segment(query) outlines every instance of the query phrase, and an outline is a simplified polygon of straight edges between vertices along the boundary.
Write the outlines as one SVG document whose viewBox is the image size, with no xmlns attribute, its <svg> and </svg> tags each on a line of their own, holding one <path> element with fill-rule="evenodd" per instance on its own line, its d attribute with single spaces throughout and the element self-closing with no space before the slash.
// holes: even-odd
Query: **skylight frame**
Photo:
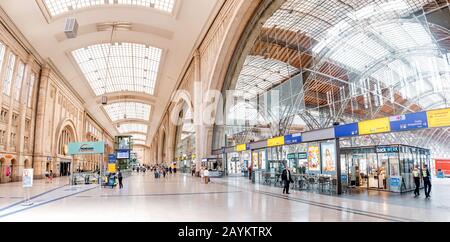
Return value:
<svg viewBox="0 0 450 242">
<path fill-rule="evenodd" d="M 112 121 L 115 122 L 122 120 L 129 119 L 134 119 L 148 121 L 150 120 L 151 111 L 152 109 L 151 105 L 138 102 L 118 102 L 110 104 L 104 106 L 105 110 Z"/>
<path fill-rule="evenodd" d="M 148 125 L 135 123 L 127 123 L 125 124 L 121 124 L 118 128 L 119 132 L 122 134 L 143 133 L 147 133 L 148 131 Z"/>
<path fill-rule="evenodd" d="M 123 6 L 140 7 L 154 9 L 166 13 L 171 14 L 175 11 L 176 0 L 112 0 L 42 0 L 42 3 L 45 7 L 50 17 L 54 18 L 71 12 L 72 11 L 84 10 L 85 9 L 97 7 L 116 6 Z"/>
<path fill-rule="evenodd" d="M 123 43 L 107 43 L 92 45 L 72 51 L 72 56 L 97 97 L 105 94 L 130 91 L 131 92 L 144 93 L 150 95 L 155 95 L 156 84 L 158 79 L 162 56 L 162 49 L 156 47 L 133 43 L 121 42 Z"/>
</svg>

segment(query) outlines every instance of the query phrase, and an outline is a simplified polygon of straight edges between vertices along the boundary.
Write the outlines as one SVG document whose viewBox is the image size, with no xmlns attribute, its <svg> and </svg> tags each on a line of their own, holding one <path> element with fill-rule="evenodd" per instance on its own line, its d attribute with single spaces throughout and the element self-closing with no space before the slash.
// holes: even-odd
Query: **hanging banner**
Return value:
<svg viewBox="0 0 450 242">
<path fill-rule="evenodd" d="M 382 118 L 378 119 L 360 122 L 358 124 L 359 131 L 359 135 L 366 135 L 382 133 L 390 132 L 391 131 L 390 126 L 390 122 L 389 118 Z"/>
<path fill-rule="evenodd" d="M 335 128 L 335 134 L 336 138 L 345 137 L 358 136 L 359 133 L 358 128 L 358 123 L 354 123 L 350 124 L 337 126 Z"/>
<path fill-rule="evenodd" d="M 69 146 L 69 155 L 79 155 L 98 154 L 102 154 L 104 153 L 105 143 L 103 142 L 82 142 L 78 143 L 70 143 Z"/>
<path fill-rule="evenodd" d="M 425 112 L 421 112 L 417 113 L 413 113 L 404 115 L 401 115 L 390 117 L 390 123 L 391 131 L 394 132 L 398 132 L 417 129 L 428 128 L 428 122 L 427 113 Z"/>
<path fill-rule="evenodd" d="M 439 110 L 429 111 L 427 112 L 428 122 L 428 126 L 431 128 L 441 127 L 445 127 L 450 126 L 450 109 L 441 109 L 443 110 Z"/>
<path fill-rule="evenodd" d="M 267 142 L 267 146 L 270 147 L 280 146 L 285 144 L 284 136 L 280 136 L 282 137 L 278 137 L 270 139 Z"/>
<path fill-rule="evenodd" d="M 301 134 L 291 134 L 293 135 L 288 135 L 284 137 L 284 141 L 286 145 L 297 144 L 298 144 L 302 142 L 302 138 Z"/>
</svg>

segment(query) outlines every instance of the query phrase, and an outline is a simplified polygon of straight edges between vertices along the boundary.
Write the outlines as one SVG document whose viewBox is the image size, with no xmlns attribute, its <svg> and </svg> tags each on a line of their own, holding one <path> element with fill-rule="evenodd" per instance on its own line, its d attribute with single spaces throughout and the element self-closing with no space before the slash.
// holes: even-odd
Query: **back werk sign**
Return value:
<svg viewBox="0 0 450 242">
<path fill-rule="evenodd" d="M 105 143 L 103 142 L 81 142 L 79 143 L 70 143 L 69 146 L 69 155 L 79 155 L 98 154 L 102 154 L 104 153 L 104 149 Z"/>
</svg>

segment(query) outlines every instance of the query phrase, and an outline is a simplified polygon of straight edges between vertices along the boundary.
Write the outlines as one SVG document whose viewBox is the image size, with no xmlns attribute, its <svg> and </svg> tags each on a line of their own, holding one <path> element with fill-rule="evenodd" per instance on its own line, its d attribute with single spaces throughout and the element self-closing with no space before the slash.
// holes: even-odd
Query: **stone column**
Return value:
<svg viewBox="0 0 450 242">
<path fill-rule="evenodd" d="M 26 132 L 25 127 L 26 116 L 27 108 L 27 99 L 29 84 L 31 78 L 32 70 L 33 59 L 31 55 L 30 55 L 26 63 L 25 70 L 20 93 L 19 102 L 19 129 L 17 133 L 18 139 L 17 146 L 18 160 L 19 168 L 18 173 L 22 175 L 22 170 L 24 166 L 25 155 L 24 146 L 24 137 Z M 19 176 L 19 180 L 21 180 L 23 176 Z"/>
<path fill-rule="evenodd" d="M 37 104 L 35 108 L 37 109 L 35 120 L 36 130 L 34 142 L 35 142 L 34 147 L 34 157 L 33 168 L 35 169 L 34 174 L 36 178 L 43 178 L 47 158 L 44 153 L 44 146 L 46 130 L 51 127 L 45 127 L 45 121 L 46 105 L 49 89 L 50 69 L 45 65 L 42 70 L 40 79 L 39 81 L 39 85 L 34 85 L 39 88 L 39 95 L 37 99 Z"/>
</svg>

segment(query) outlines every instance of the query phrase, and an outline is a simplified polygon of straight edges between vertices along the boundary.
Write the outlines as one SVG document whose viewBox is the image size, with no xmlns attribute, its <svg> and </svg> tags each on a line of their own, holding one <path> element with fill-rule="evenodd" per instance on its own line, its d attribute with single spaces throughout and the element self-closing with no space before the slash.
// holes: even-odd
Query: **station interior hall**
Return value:
<svg viewBox="0 0 450 242">
<path fill-rule="evenodd" d="M 0 222 L 120 221 L 167 222 L 450 222 L 450 11 L 450 0 L 20 0 L 0 0 Z"/>
</svg>

